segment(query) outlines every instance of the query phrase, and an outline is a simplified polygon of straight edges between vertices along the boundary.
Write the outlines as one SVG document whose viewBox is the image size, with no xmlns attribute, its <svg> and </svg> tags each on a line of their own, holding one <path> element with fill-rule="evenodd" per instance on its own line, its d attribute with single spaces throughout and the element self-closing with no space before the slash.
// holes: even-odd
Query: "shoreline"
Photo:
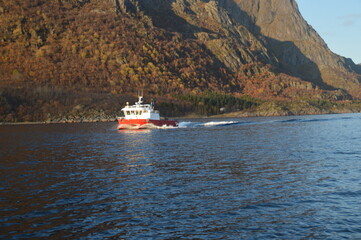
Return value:
<svg viewBox="0 0 361 240">
<path fill-rule="evenodd" d="M 80 123 L 93 123 L 112 122 L 116 122 L 116 119 L 112 120 L 108 119 L 102 119 L 100 120 L 78 120 L 60 121 L 46 121 L 28 122 L 2 122 L 1 121 L 0 126 L 9 125 L 25 125 L 50 124 L 61 124 Z"/>
<path fill-rule="evenodd" d="M 191 114 L 181 117 L 170 117 L 168 118 L 180 120 L 185 119 L 198 119 L 233 118 L 238 118 L 261 117 L 271 117 L 292 116 L 300 116 L 319 115 L 338 114 L 342 114 L 361 113 L 361 111 L 353 111 L 349 110 L 339 111 L 325 111 L 315 112 L 309 113 L 295 114 L 291 112 L 272 112 L 250 111 L 240 111 L 221 114 L 208 116 L 204 116 L 196 114 Z M 23 125 L 33 125 L 54 124 L 60 124 L 83 123 L 97 123 L 112 122 L 116 123 L 117 122 L 116 118 L 112 119 L 106 118 L 105 119 L 87 120 L 80 120 L 58 121 L 49 121 L 27 122 L 0 122 L 0 126 Z"/>
<path fill-rule="evenodd" d="M 359 113 L 361 112 L 359 111 L 350 111 L 346 110 L 344 111 L 324 111 L 308 113 L 304 113 L 298 114 L 290 113 L 282 114 L 284 113 L 278 114 L 269 113 L 251 112 L 243 112 L 245 111 L 226 113 L 218 115 L 210 116 L 210 118 L 238 118 L 257 117 L 272 117 L 291 116 L 302 116 L 321 115 L 344 114 Z"/>
</svg>

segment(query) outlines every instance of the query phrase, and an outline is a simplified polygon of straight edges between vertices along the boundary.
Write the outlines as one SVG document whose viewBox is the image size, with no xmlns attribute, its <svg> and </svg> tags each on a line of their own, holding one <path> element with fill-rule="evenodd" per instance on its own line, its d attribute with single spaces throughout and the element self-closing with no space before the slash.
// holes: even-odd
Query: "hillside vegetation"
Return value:
<svg viewBox="0 0 361 240">
<path fill-rule="evenodd" d="M 230 41 L 205 41 L 201 36 L 208 38 L 213 35 L 200 35 L 193 37 L 181 32 L 158 26 L 155 19 L 140 8 L 133 11 L 121 10 L 119 2 L 107 0 L 65 0 L 59 1 L 37 0 L 30 1 L 16 0 L 0 0 L 0 121 L 7 122 L 30 121 L 73 121 L 108 120 L 113 118 L 125 102 L 134 97 L 137 90 L 143 89 L 146 96 L 159 98 L 159 106 L 166 115 L 181 116 L 193 113 L 204 115 L 217 114 L 223 111 L 234 111 L 257 106 L 262 101 L 283 101 L 307 99 L 331 101 L 353 99 L 346 90 L 326 88 L 288 73 L 272 62 L 259 57 L 243 61 L 235 70 L 226 63 L 230 55 L 222 50 L 229 48 Z M 206 28 L 220 27 L 210 20 Z M 260 56 L 261 42 L 253 50 Z M 222 38 L 229 33 L 213 33 Z M 222 102 L 218 99 L 229 99 Z M 203 102 L 203 107 L 197 104 Z M 238 51 L 242 51 L 237 44 Z"/>
</svg>

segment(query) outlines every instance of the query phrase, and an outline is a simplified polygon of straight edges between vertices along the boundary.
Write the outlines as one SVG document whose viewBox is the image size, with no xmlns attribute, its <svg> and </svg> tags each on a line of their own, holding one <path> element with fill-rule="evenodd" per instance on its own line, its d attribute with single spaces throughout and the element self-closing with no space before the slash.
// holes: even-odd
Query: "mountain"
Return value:
<svg viewBox="0 0 361 240">
<path fill-rule="evenodd" d="M 304 20 L 299 11 L 295 0 L 254 0 L 250 1 L 240 0 L 198 1 L 167 1 L 168 4 L 155 3 L 151 0 L 145 0 L 133 4 L 153 18 L 155 25 L 171 31 L 176 31 L 196 36 L 198 40 L 202 42 L 232 71 L 236 72 L 246 63 L 251 63 L 258 61 L 276 66 L 283 72 L 310 82 L 323 89 L 344 89 L 357 98 L 361 97 L 360 84 L 360 68 L 349 59 L 337 55 L 330 51 L 326 44 L 313 28 Z M 176 18 L 180 19 L 174 22 Z"/>
<path fill-rule="evenodd" d="M 361 98 L 361 68 L 350 60 L 332 53 L 317 32 L 303 19 L 294 0 L 89 0 L 66 0 L 58 1 L 36 0 L 32 1 L 12 0 L 1 0 L 0 13 L 0 109 L 1 121 L 27 121 L 61 119 L 65 116 L 92 115 L 108 115 L 120 109 L 115 99 L 133 95 L 139 89 L 144 89 L 147 95 L 163 99 L 165 106 L 178 108 L 177 116 L 190 109 L 187 103 L 193 96 L 206 95 L 211 92 L 232 96 L 266 100 L 299 101 L 305 99 L 320 101 L 357 99 Z M 113 104 L 108 108 L 106 102 Z"/>
</svg>

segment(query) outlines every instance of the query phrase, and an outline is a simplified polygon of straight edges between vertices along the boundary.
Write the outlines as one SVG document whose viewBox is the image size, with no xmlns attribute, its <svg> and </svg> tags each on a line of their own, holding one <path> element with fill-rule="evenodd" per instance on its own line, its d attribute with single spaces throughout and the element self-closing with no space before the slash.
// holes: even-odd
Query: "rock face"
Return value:
<svg viewBox="0 0 361 240">
<path fill-rule="evenodd" d="M 172 0 L 149 0 L 133 1 L 133 5 L 136 1 L 138 7 L 148 15 L 152 17 L 155 26 L 178 32 L 188 37 L 194 37 L 205 44 L 228 68 L 235 72 L 244 64 L 255 62 L 260 62 L 276 66 L 282 71 L 313 83 L 323 89 L 344 89 L 356 97 L 361 97 L 360 83 L 361 79 L 361 67 L 355 64 L 351 60 L 337 55 L 330 51 L 327 45 L 317 33 L 303 18 L 299 11 L 295 0 Z"/>
<path fill-rule="evenodd" d="M 235 0 L 236 4 L 249 15 L 260 34 L 268 38 L 268 45 L 272 51 L 278 58 L 282 67 L 300 75 L 307 80 L 318 82 L 322 82 L 336 88 L 345 88 L 346 84 L 353 87 L 346 87 L 350 90 L 354 87 L 359 87 L 360 76 L 356 76 L 347 78 L 343 75 L 351 72 L 360 73 L 352 60 L 336 55 L 329 50 L 326 44 L 313 28 L 304 20 L 299 11 L 296 1 L 292 0 L 257 0 L 249 1 Z"/>
</svg>

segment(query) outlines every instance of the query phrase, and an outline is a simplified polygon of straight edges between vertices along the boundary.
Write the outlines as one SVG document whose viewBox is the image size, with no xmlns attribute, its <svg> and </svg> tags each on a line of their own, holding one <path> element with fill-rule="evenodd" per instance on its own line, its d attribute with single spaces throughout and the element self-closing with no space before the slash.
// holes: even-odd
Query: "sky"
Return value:
<svg viewBox="0 0 361 240">
<path fill-rule="evenodd" d="M 300 11 L 305 20 L 314 28 L 327 44 L 330 49 L 335 53 L 345 57 L 350 58 L 357 64 L 361 64 L 361 0 L 296 0 Z"/>
</svg>

